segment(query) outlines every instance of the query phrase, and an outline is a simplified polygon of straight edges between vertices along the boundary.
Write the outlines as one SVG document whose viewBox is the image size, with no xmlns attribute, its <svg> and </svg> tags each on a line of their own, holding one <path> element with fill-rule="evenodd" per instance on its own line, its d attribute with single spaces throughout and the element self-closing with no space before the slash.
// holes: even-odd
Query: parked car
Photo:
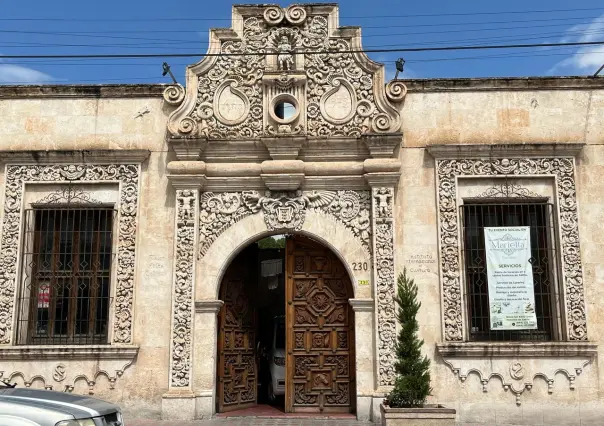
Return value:
<svg viewBox="0 0 604 426">
<path fill-rule="evenodd" d="M 275 316 L 273 323 L 273 329 L 272 344 L 269 353 L 269 365 L 270 377 L 268 391 L 269 401 L 274 402 L 278 396 L 284 396 L 285 392 L 285 352 L 286 354 L 285 345 L 286 333 L 284 316 Z"/>
<path fill-rule="evenodd" d="M 18 388 L 13 385 L 0 383 L 0 426 L 124 426 L 120 408 L 116 405 L 94 398 L 68 393 L 26 388 Z"/>
</svg>

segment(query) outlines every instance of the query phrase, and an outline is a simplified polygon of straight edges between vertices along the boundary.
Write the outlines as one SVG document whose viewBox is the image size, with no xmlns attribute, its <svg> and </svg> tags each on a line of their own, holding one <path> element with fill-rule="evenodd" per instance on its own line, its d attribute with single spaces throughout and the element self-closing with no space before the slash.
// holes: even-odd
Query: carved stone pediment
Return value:
<svg viewBox="0 0 604 426">
<path fill-rule="evenodd" d="M 338 28 L 338 6 L 331 4 L 293 5 L 287 8 L 274 5 L 240 5 L 233 8 L 232 29 L 211 29 L 209 54 L 200 62 L 187 69 L 187 87 L 175 86 L 167 88 L 164 97 L 168 103 L 179 106 L 170 116 L 168 129 L 171 139 L 213 140 L 230 139 L 249 139 L 300 136 L 357 138 L 365 134 L 396 133 L 401 129 L 401 117 L 394 104 L 403 100 L 406 90 L 402 82 L 394 81 L 385 86 L 383 65 L 373 62 L 362 52 L 360 28 L 352 27 Z"/>
</svg>

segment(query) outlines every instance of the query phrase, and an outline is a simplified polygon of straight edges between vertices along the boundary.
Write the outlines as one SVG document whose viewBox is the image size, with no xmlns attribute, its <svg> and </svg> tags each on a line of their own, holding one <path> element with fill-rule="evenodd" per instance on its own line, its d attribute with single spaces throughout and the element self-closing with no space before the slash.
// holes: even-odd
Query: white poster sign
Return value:
<svg viewBox="0 0 604 426">
<path fill-rule="evenodd" d="M 530 227 L 484 227 L 487 269 L 491 330 L 514 330 L 537 329 L 532 268 L 530 261 L 531 256 Z"/>
</svg>

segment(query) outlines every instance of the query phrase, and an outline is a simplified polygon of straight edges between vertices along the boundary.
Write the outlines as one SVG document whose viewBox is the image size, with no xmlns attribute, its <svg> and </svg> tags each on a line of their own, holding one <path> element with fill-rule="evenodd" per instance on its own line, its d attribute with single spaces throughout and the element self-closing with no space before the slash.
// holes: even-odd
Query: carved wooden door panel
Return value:
<svg viewBox="0 0 604 426">
<path fill-rule="evenodd" d="M 312 240 L 296 237 L 287 241 L 287 278 L 286 295 L 287 351 L 286 412 L 353 412 L 355 399 L 354 361 L 354 327 L 353 312 L 349 304 L 349 298 L 353 297 L 349 276 L 340 260 L 330 251 Z"/>
<path fill-rule="evenodd" d="M 221 285 L 220 298 L 224 303 L 221 309 L 219 317 L 218 348 L 219 361 L 218 366 L 218 411 L 223 412 L 247 408 L 257 404 L 258 369 L 255 350 L 256 340 L 256 314 L 252 297 L 253 289 L 246 281 L 250 275 L 243 261 L 236 258 L 227 271 Z"/>
</svg>

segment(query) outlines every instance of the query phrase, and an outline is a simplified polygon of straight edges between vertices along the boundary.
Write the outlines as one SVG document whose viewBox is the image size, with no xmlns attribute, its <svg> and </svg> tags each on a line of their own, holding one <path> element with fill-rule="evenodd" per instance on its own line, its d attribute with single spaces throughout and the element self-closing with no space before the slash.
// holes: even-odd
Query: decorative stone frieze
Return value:
<svg viewBox="0 0 604 426">
<path fill-rule="evenodd" d="M 207 138 L 211 140 L 304 136 L 311 137 L 359 137 L 366 133 L 386 133 L 399 132 L 401 125 L 400 114 L 394 104 L 403 101 L 407 88 L 398 80 L 385 85 L 383 66 L 372 61 L 362 52 L 360 29 L 350 27 L 345 29 L 337 28 L 337 6 L 327 5 L 295 5 L 288 8 L 246 5 L 234 7 L 232 30 L 221 29 L 211 30 L 209 54 L 199 63 L 187 69 L 187 89 L 183 100 L 183 89 L 179 84 L 168 87 L 163 95 L 167 103 L 179 106 L 170 117 L 168 127 L 171 138 Z M 288 105 L 292 111 L 286 117 L 281 110 Z"/>
<path fill-rule="evenodd" d="M 535 381 L 540 379 L 546 381 L 550 395 L 554 390 L 554 383 L 556 379 L 560 380 L 564 375 L 567 379 L 569 390 L 575 390 L 575 380 L 583 371 L 586 366 L 592 362 L 592 358 L 588 356 L 578 357 L 566 357 L 546 358 L 542 357 L 520 358 L 506 358 L 479 356 L 473 357 L 451 358 L 443 357 L 445 363 L 459 379 L 463 384 L 470 374 L 476 374 L 480 381 L 483 392 L 488 392 L 490 380 L 495 379 L 495 383 L 500 383 L 504 391 L 508 391 L 514 395 L 516 404 L 521 405 L 521 397 L 525 391 L 530 391 L 533 387 Z"/>
<path fill-rule="evenodd" d="M 138 164 L 71 164 L 67 165 L 8 165 L 6 169 L 6 177 L 2 234 L 0 245 L 0 345 L 10 345 L 13 329 L 13 316 L 17 286 L 19 256 L 21 245 L 19 231 L 24 212 L 22 200 L 25 184 L 42 183 L 54 183 L 113 182 L 119 185 L 118 224 L 115 293 L 113 304 L 113 325 L 112 342 L 116 344 L 128 344 L 132 342 L 134 281 L 140 168 Z"/>
<path fill-rule="evenodd" d="M 192 328 L 194 309 L 193 291 L 194 287 L 195 252 L 197 212 L 199 201 L 199 190 L 191 188 L 176 190 L 176 231 L 174 265 L 174 279 L 171 350 L 170 383 L 170 388 L 188 388 L 191 384 L 192 349 Z"/>
<path fill-rule="evenodd" d="M 566 157 L 539 157 L 535 158 L 449 159 L 437 159 L 438 203 L 440 258 L 444 321 L 444 341 L 464 341 L 461 275 L 459 229 L 460 225 L 457 201 L 457 183 L 459 178 L 485 176 L 514 176 L 518 177 L 534 175 L 555 177 L 557 202 L 559 215 L 557 219 L 559 228 L 561 279 L 566 321 L 566 338 L 573 341 L 587 340 L 587 328 L 582 269 L 579 239 L 574 159 Z"/>
<path fill-rule="evenodd" d="M 394 384 L 395 376 L 394 366 L 395 358 L 396 326 L 396 319 L 394 302 L 395 296 L 394 240 L 393 208 L 394 198 L 394 187 L 372 187 L 372 202 L 374 238 L 375 274 L 375 296 L 377 307 L 377 330 L 378 382 L 379 386 L 390 386 Z"/>
<path fill-rule="evenodd" d="M 483 192 L 476 197 L 478 198 L 544 198 L 544 197 L 520 185 L 514 183 L 514 182 L 507 181 L 500 184 L 494 185 Z"/>
<path fill-rule="evenodd" d="M 216 238 L 232 225 L 247 216 L 261 212 L 268 230 L 272 231 L 279 230 L 299 231 L 303 226 L 307 210 L 311 209 L 331 215 L 338 221 L 344 224 L 361 242 L 364 247 L 371 253 L 370 243 L 371 239 L 370 202 L 368 191 L 297 191 L 293 193 L 275 193 L 269 191 L 263 194 L 258 191 L 245 191 L 241 192 L 226 192 L 220 193 L 206 192 L 201 195 L 199 222 L 199 234 L 200 256 L 204 256 Z"/>
<path fill-rule="evenodd" d="M 31 368 L 31 362 L 9 362 L 3 361 L 0 371 L 0 380 L 10 383 L 15 383 L 19 386 L 58 391 L 72 392 L 81 381 L 87 386 L 89 395 L 94 395 L 100 382 L 108 381 L 108 389 L 115 389 L 118 379 L 123 376 L 124 372 L 133 362 L 134 358 L 128 359 L 88 360 L 63 360 L 59 362 L 47 362 L 37 363 L 35 368 Z"/>
<path fill-rule="evenodd" d="M 45 205 L 60 204 L 69 204 L 98 205 L 102 204 L 102 202 L 92 198 L 91 194 L 80 189 L 69 186 L 64 186 L 54 192 L 47 195 L 33 204 Z"/>
</svg>

